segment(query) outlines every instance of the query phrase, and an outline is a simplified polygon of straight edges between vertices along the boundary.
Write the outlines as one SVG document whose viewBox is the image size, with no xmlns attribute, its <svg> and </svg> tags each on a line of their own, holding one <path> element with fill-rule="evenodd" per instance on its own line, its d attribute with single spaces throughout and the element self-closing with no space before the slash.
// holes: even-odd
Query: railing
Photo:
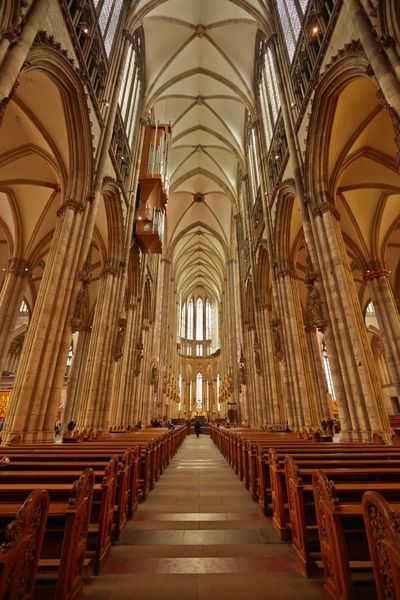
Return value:
<svg viewBox="0 0 400 600">
<path fill-rule="evenodd" d="M 290 69 L 292 79 L 295 102 L 293 108 L 296 112 L 297 121 L 299 126 L 312 90 L 314 77 L 318 72 L 332 34 L 342 1 L 338 0 L 310 0 L 304 19 L 300 36 L 297 45 L 295 54 Z"/>
</svg>

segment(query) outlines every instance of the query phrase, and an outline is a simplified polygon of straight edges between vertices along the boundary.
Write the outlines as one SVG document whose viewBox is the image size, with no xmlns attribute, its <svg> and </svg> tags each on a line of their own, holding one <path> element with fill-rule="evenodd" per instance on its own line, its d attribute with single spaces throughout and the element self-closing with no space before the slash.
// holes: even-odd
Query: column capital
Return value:
<svg viewBox="0 0 400 600">
<path fill-rule="evenodd" d="M 57 216 L 59 216 L 63 214 L 67 209 L 71 209 L 72 210 L 76 213 L 83 213 L 85 209 L 85 205 L 81 202 L 73 199 L 69 199 L 63 203 L 57 211 Z"/>
<path fill-rule="evenodd" d="M 391 274 L 391 271 L 386 269 L 382 267 L 383 268 L 375 269 L 368 269 L 363 273 L 362 278 L 365 281 L 367 281 L 375 279 L 385 278 L 389 278 Z"/>
<path fill-rule="evenodd" d="M 313 208 L 312 213 L 315 216 L 323 216 L 324 213 L 330 212 L 334 218 L 335 217 L 339 222 L 340 218 L 340 214 L 332 202 L 327 201 L 323 201 L 323 202 L 319 204 Z"/>
<path fill-rule="evenodd" d="M 289 276 L 289 278 L 294 279 L 297 277 L 295 272 L 292 268 L 288 267 L 284 267 L 284 268 L 278 270 L 277 273 L 278 277 L 283 278 L 286 276 Z"/>
<path fill-rule="evenodd" d="M 19 257 L 12 257 L 9 261 L 8 265 L 5 269 L 6 272 L 12 273 L 19 276 L 29 277 L 32 275 L 30 265 L 26 259 Z"/>
<path fill-rule="evenodd" d="M 116 268 L 113 266 L 108 266 L 100 273 L 99 277 L 101 278 L 105 278 L 109 275 L 116 276 L 118 272 Z"/>
</svg>

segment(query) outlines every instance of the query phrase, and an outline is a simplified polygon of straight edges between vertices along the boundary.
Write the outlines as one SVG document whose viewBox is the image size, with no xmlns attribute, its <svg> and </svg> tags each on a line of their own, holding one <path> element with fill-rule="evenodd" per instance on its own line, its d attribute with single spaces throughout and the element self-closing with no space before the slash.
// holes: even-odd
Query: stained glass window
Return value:
<svg viewBox="0 0 400 600">
<path fill-rule="evenodd" d="M 211 308 L 210 302 L 208 298 L 207 298 L 205 303 L 206 311 L 206 338 L 207 340 L 211 340 L 212 336 L 212 331 L 211 326 L 212 328 Z"/>
<path fill-rule="evenodd" d="M 187 339 L 192 340 L 193 338 L 193 325 L 194 309 L 194 305 L 193 298 L 191 298 L 188 303 L 187 314 Z"/>
<path fill-rule="evenodd" d="M 372 301 L 370 301 L 366 309 L 366 315 L 369 316 L 375 316 L 375 309 L 374 305 Z"/>
<path fill-rule="evenodd" d="M 252 149 L 255 171 L 255 175 L 256 193 L 258 190 L 258 188 L 260 184 L 260 175 L 258 157 L 257 147 L 256 136 L 255 128 L 253 127 L 252 126 L 251 137 Z"/>
<path fill-rule="evenodd" d="M 301 29 L 301 21 L 304 15 L 299 13 L 296 4 L 294 0 L 277 0 L 277 4 L 279 15 L 286 44 L 290 60 L 292 61 L 295 52 L 297 41 L 299 37 Z M 304 11 L 303 5 L 307 6 L 307 0 L 303 0 L 301 3 L 301 7 Z"/>
<path fill-rule="evenodd" d="M 187 337 L 186 336 L 186 307 L 187 306 L 183 305 L 181 311 L 181 331 L 180 336 L 183 338 Z"/>
<path fill-rule="evenodd" d="M 119 104 L 123 120 L 125 121 L 126 119 L 128 107 L 130 106 L 130 102 L 132 90 L 132 84 L 134 80 L 135 72 L 135 51 L 132 44 L 129 49 L 127 59 L 124 68 L 122 83 L 120 91 L 119 100 Z"/>
<path fill-rule="evenodd" d="M 300 5 L 303 12 L 303 16 L 305 14 L 307 7 L 309 3 L 309 0 L 299 0 Z"/>
<path fill-rule="evenodd" d="M 260 82 L 260 97 L 261 111 L 264 128 L 264 132 L 267 148 L 268 150 L 270 147 L 276 122 L 278 117 L 280 106 L 280 101 L 276 76 L 271 49 L 267 48 L 265 52 L 264 61 L 264 65 Z"/>
<path fill-rule="evenodd" d="M 73 344 L 71 343 L 68 353 L 67 358 L 66 366 L 71 366 L 73 361 Z"/>
<path fill-rule="evenodd" d="M 203 339 L 203 301 L 201 297 L 200 296 L 197 300 L 196 309 L 196 340 L 202 341 Z"/>
<path fill-rule="evenodd" d="M 269 103 L 271 110 L 274 124 L 278 116 L 280 105 L 280 101 L 279 97 L 277 81 L 276 76 L 271 50 L 270 48 L 267 48 L 265 56 L 265 63 L 264 67 L 265 79 L 267 86 L 267 90 Z"/>
<path fill-rule="evenodd" d="M 103 35 L 104 35 L 110 15 L 115 0 L 104 0 L 102 4 L 102 5 L 99 17 L 99 23 L 100 29 Z"/>
<path fill-rule="evenodd" d="M 202 383 L 203 383 L 202 379 L 202 375 L 199 371 L 196 378 L 196 410 L 198 411 L 202 410 Z"/>
<path fill-rule="evenodd" d="M 29 312 L 28 306 L 24 299 L 22 301 L 19 312 L 24 314 L 28 314 Z"/>
<path fill-rule="evenodd" d="M 326 345 L 324 339 L 322 342 L 322 354 L 325 373 L 326 380 L 327 382 L 328 390 L 333 400 L 336 398 L 335 393 L 330 365 Z"/>
<path fill-rule="evenodd" d="M 271 123 L 270 112 L 267 103 L 266 91 L 265 76 L 264 72 L 261 80 L 260 99 L 261 107 L 262 119 L 264 126 L 264 131 L 266 146 L 268 149 L 272 140 L 273 134 L 273 128 Z"/>
<path fill-rule="evenodd" d="M 107 55 L 110 54 L 112 46 L 115 36 L 119 19 L 123 5 L 123 0 L 103 0 L 100 4 L 100 0 L 94 0 L 94 6 L 99 11 L 98 18 L 99 26 L 102 34 Z"/>
<path fill-rule="evenodd" d="M 132 146 L 135 129 L 135 127 L 137 120 L 140 101 L 141 85 L 137 75 L 135 83 L 135 87 L 133 95 L 134 99 L 134 105 L 131 111 L 130 115 L 130 119 L 127 126 L 127 134 L 130 146 L 131 144 Z"/>
<path fill-rule="evenodd" d="M 110 54 L 116 31 L 123 3 L 123 0 L 115 0 L 113 11 L 111 17 L 109 21 L 108 29 L 105 38 L 104 43 L 107 55 Z"/>
</svg>

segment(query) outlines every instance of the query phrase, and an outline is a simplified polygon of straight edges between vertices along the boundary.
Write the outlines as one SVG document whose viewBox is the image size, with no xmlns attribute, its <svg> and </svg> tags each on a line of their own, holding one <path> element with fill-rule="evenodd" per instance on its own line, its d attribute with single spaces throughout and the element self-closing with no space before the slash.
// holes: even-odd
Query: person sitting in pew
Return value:
<svg viewBox="0 0 400 600">
<path fill-rule="evenodd" d="M 5 456 L 0 459 L 0 470 L 5 470 L 8 466 L 10 462 L 10 458 Z"/>
</svg>

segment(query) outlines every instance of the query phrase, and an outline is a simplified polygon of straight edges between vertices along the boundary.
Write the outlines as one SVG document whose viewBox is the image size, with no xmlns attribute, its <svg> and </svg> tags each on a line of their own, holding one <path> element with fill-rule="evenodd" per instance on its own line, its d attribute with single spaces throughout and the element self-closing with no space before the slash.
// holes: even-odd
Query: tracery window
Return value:
<svg viewBox="0 0 400 600">
<path fill-rule="evenodd" d="M 187 311 L 187 336 L 186 336 L 188 340 L 192 340 L 193 338 L 193 330 L 194 308 L 194 302 L 192 297 L 189 301 Z"/>
<path fill-rule="evenodd" d="M 276 76 L 271 49 L 267 47 L 265 51 L 263 67 L 260 80 L 260 97 L 261 111 L 264 128 L 264 133 L 267 149 L 269 149 L 272 141 L 275 125 L 278 117 L 280 106 L 280 101 Z"/>
<path fill-rule="evenodd" d="M 328 390 L 332 398 L 332 399 L 336 399 L 331 370 L 326 345 L 323 339 L 321 344 L 323 361 Z"/>
<path fill-rule="evenodd" d="M 211 316 L 211 305 L 209 299 L 207 298 L 205 303 L 206 313 L 206 340 L 211 340 L 212 335 L 211 324 L 212 323 Z"/>
<path fill-rule="evenodd" d="M 134 46 L 140 42 L 136 39 L 130 46 L 124 68 L 122 82 L 119 97 L 119 104 L 121 115 L 125 128 L 126 135 L 129 142 L 129 146 L 132 146 L 136 122 L 140 103 L 141 87 L 139 68 L 137 63 L 138 53 Z"/>
<path fill-rule="evenodd" d="M 198 411 L 202 410 L 202 393 L 203 385 L 202 376 L 201 372 L 198 372 L 196 378 L 196 410 Z"/>
<path fill-rule="evenodd" d="M 98 20 L 100 29 L 103 37 L 105 49 L 108 57 L 109 56 L 115 36 L 119 19 L 123 5 L 123 0 L 94 0 L 94 4 L 98 14 Z"/>
<path fill-rule="evenodd" d="M 68 353 L 67 358 L 66 366 L 68 366 L 68 367 L 72 365 L 73 357 L 73 344 L 71 343 Z"/>
<path fill-rule="evenodd" d="M 196 307 L 196 340 L 201 341 L 203 340 L 203 301 L 201 297 L 200 296 L 197 300 Z"/>
<path fill-rule="evenodd" d="M 270 107 L 273 124 L 277 119 L 280 106 L 280 100 L 278 91 L 278 87 L 275 69 L 274 67 L 272 53 L 270 48 L 267 48 L 265 55 L 264 70 L 266 84 L 266 88 L 268 101 Z"/>
<path fill-rule="evenodd" d="M 277 6 L 280 19 L 290 61 L 292 62 L 301 29 L 301 25 L 308 5 L 309 0 L 277 0 Z"/>
<path fill-rule="evenodd" d="M 29 312 L 28 306 L 24 299 L 22 301 L 19 312 L 22 314 L 28 314 Z"/>
<path fill-rule="evenodd" d="M 183 339 L 184 338 L 186 337 L 186 309 L 185 305 L 183 305 L 181 311 L 181 322 L 180 335 Z"/>
<path fill-rule="evenodd" d="M 194 295 L 182 302 L 180 310 L 177 311 L 177 329 L 178 343 L 180 343 L 184 354 L 189 355 L 189 347 L 190 349 L 190 355 L 202 357 L 212 354 L 218 347 L 218 305 L 216 301 L 212 301 L 209 297 L 204 295 L 200 292 L 196 292 Z"/>
<path fill-rule="evenodd" d="M 372 301 L 371 300 L 367 306 L 366 311 L 366 316 L 371 316 L 369 317 L 375 316 L 375 309 L 374 305 Z"/>
</svg>

